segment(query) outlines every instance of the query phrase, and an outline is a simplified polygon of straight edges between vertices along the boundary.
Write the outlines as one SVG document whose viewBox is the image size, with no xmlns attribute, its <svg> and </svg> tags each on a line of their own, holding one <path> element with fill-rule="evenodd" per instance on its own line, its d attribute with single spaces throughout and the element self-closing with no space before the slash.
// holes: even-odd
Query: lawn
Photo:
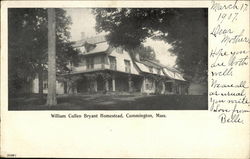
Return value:
<svg viewBox="0 0 250 159">
<path fill-rule="evenodd" d="M 61 95 L 57 97 L 58 104 L 54 106 L 50 107 L 45 105 L 46 101 L 46 96 L 43 100 L 38 97 L 38 95 L 26 95 L 21 97 L 9 98 L 9 110 L 208 110 L 208 105 L 207 96 L 189 95 L 128 95 L 105 95 L 101 94 L 87 95 L 83 95 L 79 94 L 75 95 Z"/>
</svg>

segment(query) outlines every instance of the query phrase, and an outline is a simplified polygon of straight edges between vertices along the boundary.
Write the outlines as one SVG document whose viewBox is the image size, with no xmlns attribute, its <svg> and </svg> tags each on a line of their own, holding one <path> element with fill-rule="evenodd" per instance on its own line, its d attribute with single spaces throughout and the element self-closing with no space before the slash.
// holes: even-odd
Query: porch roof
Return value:
<svg viewBox="0 0 250 159">
<path fill-rule="evenodd" d="M 168 78 L 182 81 L 186 81 L 179 72 L 174 71 L 169 69 L 165 67 L 162 67 L 161 70 L 165 76 L 170 77 Z M 136 62 L 135 63 L 142 72 L 144 72 L 152 74 L 156 74 L 158 73 L 154 73 L 150 72 L 148 67 L 144 63 Z"/>
<path fill-rule="evenodd" d="M 156 65 L 157 65 L 162 68 L 162 69 L 166 76 L 168 76 L 170 78 L 182 81 L 186 81 L 183 77 L 179 71 L 174 68 L 167 66 L 164 65 L 160 63 L 156 63 L 156 62 L 151 60 L 147 60 L 148 62 L 153 64 Z"/>
<path fill-rule="evenodd" d="M 173 79 L 184 81 L 186 81 L 182 76 L 180 73 L 172 71 L 167 68 L 163 68 L 163 70 L 166 76 L 167 76 Z"/>
<path fill-rule="evenodd" d="M 73 72 L 66 74 L 63 75 L 71 75 L 84 73 L 88 73 L 100 71 L 109 71 L 121 73 L 125 74 L 129 74 L 133 75 L 142 76 L 137 74 L 124 72 L 118 70 L 114 70 L 105 68 L 101 68 L 99 69 L 86 70 L 82 71 Z"/>
<path fill-rule="evenodd" d="M 151 73 L 149 70 L 149 69 L 145 64 L 137 62 L 135 62 L 135 63 L 142 72 Z"/>
</svg>

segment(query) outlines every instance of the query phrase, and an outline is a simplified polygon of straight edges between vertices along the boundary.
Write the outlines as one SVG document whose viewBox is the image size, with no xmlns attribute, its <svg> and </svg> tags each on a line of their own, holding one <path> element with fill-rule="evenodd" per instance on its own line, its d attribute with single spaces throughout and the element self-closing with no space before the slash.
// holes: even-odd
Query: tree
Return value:
<svg viewBox="0 0 250 159">
<path fill-rule="evenodd" d="M 136 47 L 136 48 L 129 51 L 129 52 L 133 58 L 137 58 L 134 56 L 139 55 L 140 59 L 138 60 L 156 60 L 154 49 L 152 47 L 148 46 L 145 47 L 145 46 L 141 44 L 140 46 Z"/>
<path fill-rule="evenodd" d="M 190 9 L 182 8 L 131 8 L 99 8 L 97 9 L 93 9 L 93 12 L 96 16 L 96 30 L 99 32 L 105 31 L 109 33 L 107 37 L 111 44 L 115 46 L 122 46 L 128 49 L 133 49 L 141 45 L 146 38 L 151 38 L 163 40 L 172 45 L 172 49 L 170 51 L 177 56 L 176 63 L 181 72 L 183 72 L 188 79 L 193 79 L 196 77 L 200 77 L 207 80 L 207 76 L 208 36 L 208 28 L 207 9 L 201 8 L 188 8 Z"/>
<path fill-rule="evenodd" d="M 55 10 L 54 8 L 50 8 L 49 10 L 48 8 L 48 90 L 47 101 L 47 105 L 52 106 L 57 104 L 56 95 L 56 57 L 56 35 L 55 30 L 56 26 L 55 19 Z"/>
<path fill-rule="evenodd" d="M 23 83 L 27 83 L 34 79 L 34 78 L 38 73 L 39 83 L 39 92 L 42 96 L 43 92 L 43 77 L 45 77 L 47 69 L 48 53 L 48 42 L 47 44 L 48 36 L 48 22 L 47 9 L 41 8 L 12 8 L 8 10 L 8 49 L 9 69 L 9 85 L 10 95 L 20 89 Z M 56 38 L 57 56 L 56 55 L 57 62 L 57 72 L 64 72 L 69 71 L 66 66 L 68 62 L 74 60 L 77 55 L 77 51 L 74 50 L 69 40 L 70 36 L 70 32 L 69 31 L 71 23 L 71 19 L 66 15 L 66 11 L 62 9 L 56 9 Z"/>
</svg>

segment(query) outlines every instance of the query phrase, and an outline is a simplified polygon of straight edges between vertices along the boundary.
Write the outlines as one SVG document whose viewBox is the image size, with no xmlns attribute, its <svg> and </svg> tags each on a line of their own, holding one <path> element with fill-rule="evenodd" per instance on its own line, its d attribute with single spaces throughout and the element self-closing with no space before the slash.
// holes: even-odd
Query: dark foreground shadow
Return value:
<svg viewBox="0 0 250 159">
<path fill-rule="evenodd" d="M 148 95 L 150 96 L 144 95 L 100 95 L 95 95 L 76 95 L 58 96 L 57 99 L 58 104 L 54 106 L 50 107 L 46 105 L 46 96 L 42 99 L 35 95 L 28 95 L 21 97 L 9 98 L 9 110 L 208 110 L 208 100 L 206 95 Z"/>
</svg>

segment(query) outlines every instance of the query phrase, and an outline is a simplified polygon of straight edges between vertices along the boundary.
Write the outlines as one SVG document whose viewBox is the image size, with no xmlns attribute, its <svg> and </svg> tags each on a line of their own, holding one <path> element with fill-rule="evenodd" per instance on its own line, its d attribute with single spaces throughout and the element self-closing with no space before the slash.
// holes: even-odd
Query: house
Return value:
<svg viewBox="0 0 250 159">
<path fill-rule="evenodd" d="M 174 69 L 150 60 L 141 61 L 138 57 L 132 58 L 130 54 L 121 47 L 113 47 L 109 45 L 104 35 L 95 37 L 85 38 L 75 43 L 74 47 L 80 51 L 79 62 L 77 65 L 69 64 L 70 73 L 62 75 L 61 76 L 68 80 L 57 84 L 57 88 L 58 94 L 65 93 L 94 93 L 99 92 L 103 93 L 112 92 L 119 92 L 130 93 L 135 92 L 149 94 L 187 94 L 187 81 L 182 77 L 181 73 Z"/>
<path fill-rule="evenodd" d="M 187 94 L 188 84 L 188 83 L 182 76 L 180 72 L 173 68 L 163 65 L 158 62 L 148 60 L 145 61 L 135 62 L 141 71 L 141 74 L 146 77 L 152 77 L 148 79 L 147 78 L 145 79 L 146 81 L 151 79 L 154 84 L 155 85 L 156 85 L 155 89 L 152 89 L 150 93 L 167 94 Z"/>
<path fill-rule="evenodd" d="M 64 91 L 64 83 L 57 80 L 56 83 L 56 88 L 57 94 L 63 94 L 67 91 Z M 32 85 L 31 89 L 32 87 L 32 93 L 39 93 L 39 82 L 37 77 L 33 80 Z M 46 94 L 48 93 L 48 80 L 44 80 L 43 83 L 43 93 Z"/>
</svg>

